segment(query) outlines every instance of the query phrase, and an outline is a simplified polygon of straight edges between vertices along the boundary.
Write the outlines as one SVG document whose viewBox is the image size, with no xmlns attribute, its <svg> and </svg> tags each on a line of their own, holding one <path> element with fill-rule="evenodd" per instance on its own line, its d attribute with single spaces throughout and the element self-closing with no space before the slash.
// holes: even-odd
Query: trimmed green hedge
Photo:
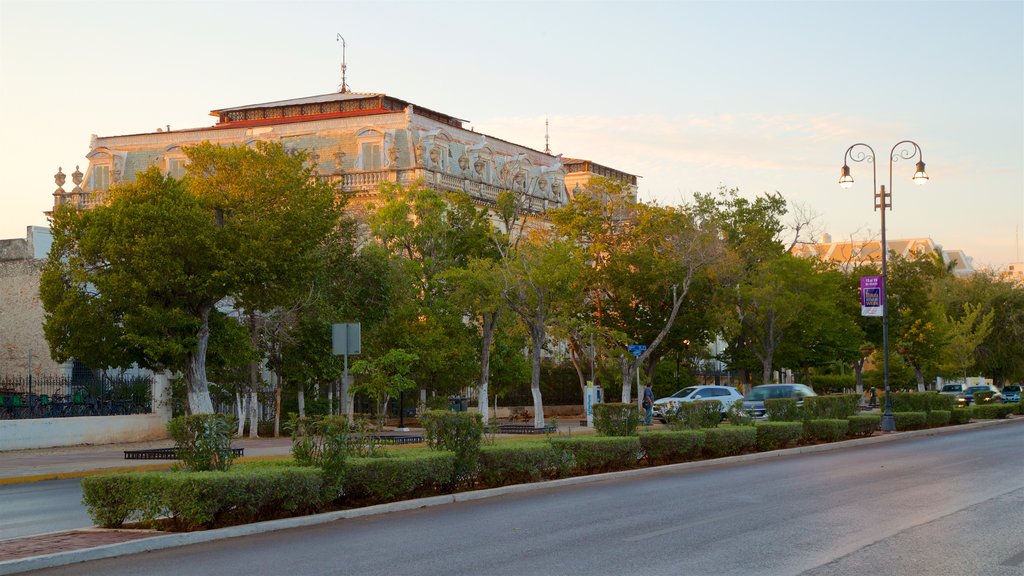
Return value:
<svg viewBox="0 0 1024 576">
<path fill-rule="evenodd" d="M 966 408 L 955 408 L 951 411 L 950 424 L 955 425 L 966 424 L 970 422 L 973 413 L 971 408 L 964 407 Z"/>
<path fill-rule="evenodd" d="M 561 437 L 551 438 L 551 445 L 559 461 L 568 462 L 574 472 L 588 474 L 633 468 L 637 465 L 641 452 L 641 445 L 638 436 L 582 436 L 569 438 Z"/>
<path fill-rule="evenodd" d="M 831 442 L 842 440 L 847 434 L 849 426 L 848 420 L 835 418 L 833 419 L 822 419 L 806 420 L 803 424 L 803 436 L 805 440 L 816 442 L 818 441 Z"/>
<path fill-rule="evenodd" d="M 816 374 L 811 376 L 808 385 L 812 387 L 816 393 L 824 395 L 825 394 L 840 393 L 845 389 L 854 389 L 856 386 L 856 378 L 854 374 L 846 375 L 831 374 L 829 375 L 820 375 Z"/>
<path fill-rule="evenodd" d="M 1005 404 L 1007 406 L 1013 408 L 1013 414 L 1024 415 L 1024 402 L 1017 402 L 1013 403 L 1009 403 Z"/>
<path fill-rule="evenodd" d="M 756 427 L 741 426 L 737 427 L 722 427 L 705 430 L 705 437 L 704 452 L 711 457 L 721 457 L 741 454 L 756 449 L 757 443 L 757 436 Z"/>
<path fill-rule="evenodd" d="M 717 400 L 698 400 L 700 401 L 681 402 L 676 408 L 665 415 L 669 427 L 673 430 L 693 430 L 717 427 L 722 419 L 722 403 Z"/>
<path fill-rule="evenodd" d="M 559 459 L 549 443 L 545 442 L 532 442 L 522 444 L 485 446 L 480 450 L 478 480 L 482 487 L 494 487 L 506 485 L 534 482 L 562 477 L 569 473 L 569 463 Z"/>
<path fill-rule="evenodd" d="M 598 434 L 605 436 L 635 436 L 641 421 L 641 417 L 638 406 L 632 403 L 599 403 L 593 406 L 593 416 L 594 426 Z"/>
<path fill-rule="evenodd" d="M 395 501 L 435 494 L 454 484 L 458 473 L 458 457 L 453 451 L 438 451 L 399 457 L 375 458 L 349 458 L 346 470 L 343 500 L 346 504 L 375 504 Z"/>
<path fill-rule="evenodd" d="M 922 410 L 917 412 L 894 412 L 894 416 L 895 430 L 900 431 L 919 430 L 927 427 L 927 413 Z"/>
<path fill-rule="evenodd" d="M 951 411 L 945 410 L 933 410 L 927 413 L 927 428 L 934 428 L 948 425 L 950 423 Z"/>
<path fill-rule="evenodd" d="M 690 461 L 700 457 L 705 442 L 706 432 L 697 430 L 684 430 L 680 431 L 660 431 L 642 432 L 639 436 L 641 446 L 651 464 L 664 464 Z"/>
<path fill-rule="evenodd" d="M 858 437 L 867 437 L 871 435 L 880 428 L 881 419 L 881 415 L 877 414 L 863 414 L 847 417 L 848 425 L 847 433 L 851 436 Z"/>
<path fill-rule="evenodd" d="M 931 391 L 929 392 L 898 392 L 892 393 L 892 400 L 893 412 L 929 412 L 933 410 L 940 410 L 951 411 L 958 406 L 956 396 L 939 394 L 938 392 Z"/>
<path fill-rule="evenodd" d="M 109 528 L 122 526 L 125 522 L 140 522 L 151 527 L 161 517 L 170 517 L 175 529 L 188 531 L 210 526 L 238 524 L 313 513 L 321 507 L 325 500 L 324 482 L 318 469 L 295 466 L 256 467 L 240 465 L 229 471 L 173 472 L 135 472 L 100 475 L 82 479 L 83 500 L 92 519 L 98 525 Z"/>
<path fill-rule="evenodd" d="M 766 422 L 759 422 L 755 425 L 756 435 L 756 446 L 759 451 L 769 451 L 784 448 L 788 445 L 798 442 L 801 438 L 803 433 L 803 425 L 798 422 L 776 422 L 768 421 Z"/>
<path fill-rule="evenodd" d="M 972 417 L 976 419 L 1003 419 L 1013 412 L 1014 407 L 1003 404 L 977 404 L 971 407 L 972 413 Z"/>
<path fill-rule="evenodd" d="M 861 396 L 857 394 L 836 394 L 832 395 L 808 397 L 804 398 L 803 410 L 804 418 L 810 420 L 833 419 L 845 419 L 855 414 L 859 411 Z"/>
<path fill-rule="evenodd" d="M 795 398 L 771 398 L 765 400 L 764 403 L 767 419 L 771 421 L 799 421 L 803 419 Z"/>
</svg>

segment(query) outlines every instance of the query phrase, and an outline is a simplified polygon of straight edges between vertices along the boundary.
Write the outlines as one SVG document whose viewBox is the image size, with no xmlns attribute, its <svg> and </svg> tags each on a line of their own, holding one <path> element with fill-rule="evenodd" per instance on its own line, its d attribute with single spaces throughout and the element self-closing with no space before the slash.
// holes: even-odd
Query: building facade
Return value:
<svg viewBox="0 0 1024 576">
<path fill-rule="evenodd" d="M 500 192 L 507 190 L 520 194 L 526 211 L 537 213 L 567 204 L 571 190 L 595 175 L 610 175 L 631 183 L 635 195 L 636 176 L 579 159 L 567 164 L 562 158 L 467 129 L 463 120 L 383 94 L 347 92 L 213 110 L 217 124 L 203 128 L 92 138 L 84 174 L 77 166 L 72 176 L 73 190 L 65 191 L 62 171 L 58 171 L 58 187 L 54 194 L 54 206 L 69 204 L 85 209 L 105 201 L 106 190 L 117 183 L 133 181 L 136 174 L 154 165 L 172 176 L 183 176 L 187 159 L 182 147 L 206 141 L 222 145 L 251 145 L 258 141 L 279 142 L 287 149 L 306 151 L 313 174 L 334 184 L 339 191 L 350 194 L 356 208 L 374 196 L 381 183 L 389 182 L 406 185 L 418 182 L 440 191 L 464 191 L 480 205 L 493 206 Z"/>
<path fill-rule="evenodd" d="M 798 244 L 793 247 L 792 253 L 798 256 L 817 258 L 845 268 L 851 268 L 860 264 L 881 263 L 881 241 L 876 239 L 872 240 L 857 240 L 834 242 L 828 234 L 823 234 L 818 242 Z M 887 239 L 888 251 L 908 258 L 918 255 L 932 254 L 937 249 L 941 251 L 945 263 L 952 266 L 952 271 L 956 276 L 965 277 L 975 273 L 972 260 L 962 249 L 944 249 L 930 238 Z"/>
</svg>

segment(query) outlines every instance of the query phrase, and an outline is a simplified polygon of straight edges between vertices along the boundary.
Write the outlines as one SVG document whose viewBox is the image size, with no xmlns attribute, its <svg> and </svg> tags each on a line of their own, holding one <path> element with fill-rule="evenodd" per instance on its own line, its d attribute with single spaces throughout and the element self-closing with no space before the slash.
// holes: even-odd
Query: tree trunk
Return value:
<svg viewBox="0 0 1024 576">
<path fill-rule="evenodd" d="M 914 368 L 915 378 L 917 385 L 917 392 L 925 392 L 925 385 L 923 373 L 920 368 L 915 366 Z"/>
<path fill-rule="evenodd" d="M 241 392 L 236 388 L 235 393 L 236 407 L 236 416 L 238 424 L 236 436 L 241 438 L 244 434 L 244 426 L 246 418 L 246 412 L 242 398 Z"/>
<path fill-rule="evenodd" d="M 853 363 L 853 368 L 855 372 L 856 390 L 857 394 L 863 395 L 864 391 L 863 386 L 863 372 L 864 360 L 865 359 L 861 358 Z"/>
<path fill-rule="evenodd" d="M 305 390 L 305 383 L 299 383 L 297 387 L 297 397 L 298 409 L 299 417 L 305 417 L 305 400 L 304 396 Z"/>
<path fill-rule="evenodd" d="M 532 344 L 531 357 L 531 392 L 533 400 L 534 413 L 534 428 L 544 428 L 544 415 L 542 397 L 540 387 L 541 352 L 545 338 L 544 322 L 536 322 L 530 328 Z"/>
<path fill-rule="evenodd" d="M 483 424 L 487 425 L 489 421 L 488 399 L 489 385 L 489 368 L 491 353 L 491 346 L 498 317 L 498 312 L 483 313 L 482 334 L 481 361 L 481 369 L 480 382 L 478 388 L 478 408 L 481 414 Z"/>
<path fill-rule="evenodd" d="M 188 354 L 186 361 L 187 365 L 186 376 L 188 388 L 188 398 L 190 414 L 213 414 L 212 402 L 207 384 L 206 367 L 206 355 L 209 339 L 209 326 L 208 322 L 210 309 L 208 306 L 199 312 L 201 323 L 196 335 L 197 339 L 196 349 Z"/>
<path fill-rule="evenodd" d="M 283 381 L 279 378 L 275 378 L 275 414 L 274 437 L 279 437 L 280 435 L 281 413 L 282 409 L 282 393 Z"/>
<path fill-rule="evenodd" d="M 248 407 L 250 426 L 249 438 L 258 438 L 258 424 L 259 420 L 257 395 L 259 375 L 258 373 L 259 367 L 258 361 L 254 359 L 250 363 L 249 393 L 250 399 Z M 250 311 L 248 315 L 251 343 L 253 350 L 259 350 L 259 333 L 255 311 Z"/>
<path fill-rule="evenodd" d="M 570 360 L 577 374 L 579 384 L 584 402 L 586 402 L 586 379 L 583 367 L 581 363 L 582 351 L 582 346 L 577 339 L 570 335 L 569 338 L 569 344 Z"/>
</svg>

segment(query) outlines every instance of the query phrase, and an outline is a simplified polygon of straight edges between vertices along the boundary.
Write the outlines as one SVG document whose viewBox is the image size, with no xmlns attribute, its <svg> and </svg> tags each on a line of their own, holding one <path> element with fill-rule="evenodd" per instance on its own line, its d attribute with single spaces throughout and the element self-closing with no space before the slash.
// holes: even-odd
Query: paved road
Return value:
<svg viewBox="0 0 1024 576">
<path fill-rule="evenodd" d="M 983 429 L 766 461 L 679 472 L 660 472 L 639 480 L 617 480 L 353 520 L 64 567 L 44 574 L 165 575 L 212 573 L 253 576 L 286 574 L 561 575 L 701 575 L 705 574 L 910 575 L 1024 575 L 1024 462 L 1019 458 L 1024 422 Z"/>
<path fill-rule="evenodd" d="M 17 537 L 92 526 L 92 522 L 81 503 L 82 496 L 79 479 L 71 479 L 0 486 L 0 541 Z"/>
</svg>

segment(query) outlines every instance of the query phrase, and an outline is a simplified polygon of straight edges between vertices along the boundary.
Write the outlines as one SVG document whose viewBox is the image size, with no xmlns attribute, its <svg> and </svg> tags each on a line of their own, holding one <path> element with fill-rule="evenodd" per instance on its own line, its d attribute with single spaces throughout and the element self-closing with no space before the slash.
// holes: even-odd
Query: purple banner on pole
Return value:
<svg viewBox="0 0 1024 576">
<path fill-rule="evenodd" d="M 879 317 L 883 315 L 884 285 L 883 276 L 862 276 L 860 279 L 860 286 L 862 310 L 862 316 Z"/>
</svg>

